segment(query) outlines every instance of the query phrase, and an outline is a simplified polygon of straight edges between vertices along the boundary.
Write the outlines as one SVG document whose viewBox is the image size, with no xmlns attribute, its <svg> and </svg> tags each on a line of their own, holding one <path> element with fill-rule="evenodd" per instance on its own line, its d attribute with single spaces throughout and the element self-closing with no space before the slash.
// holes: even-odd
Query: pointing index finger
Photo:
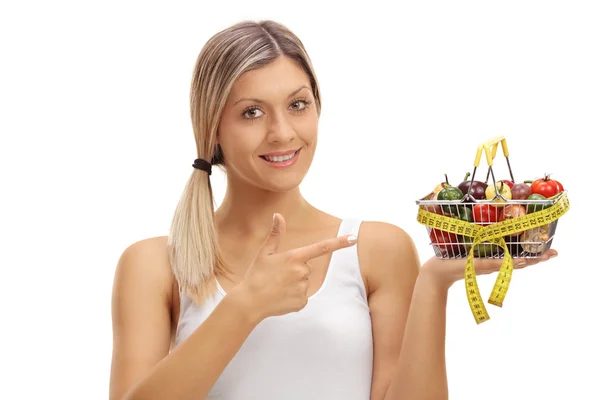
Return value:
<svg viewBox="0 0 600 400">
<path fill-rule="evenodd" d="M 357 237 L 353 235 L 343 235 L 335 238 L 327 239 L 293 250 L 293 255 L 300 260 L 305 262 L 310 260 L 333 252 L 340 249 L 352 246 L 357 242 Z"/>
</svg>

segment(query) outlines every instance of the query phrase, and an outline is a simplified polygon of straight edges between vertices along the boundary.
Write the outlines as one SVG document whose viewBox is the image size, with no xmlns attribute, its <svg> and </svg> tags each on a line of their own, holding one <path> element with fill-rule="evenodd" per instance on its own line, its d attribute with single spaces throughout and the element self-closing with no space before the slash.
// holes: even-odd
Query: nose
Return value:
<svg viewBox="0 0 600 400">
<path fill-rule="evenodd" d="M 292 141 L 296 138 L 296 133 L 291 123 L 286 115 L 279 114 L 274 116 L 270 121 L 268 129 L 267 140 L 270 143 L 288 143 Z"/>
</svg>

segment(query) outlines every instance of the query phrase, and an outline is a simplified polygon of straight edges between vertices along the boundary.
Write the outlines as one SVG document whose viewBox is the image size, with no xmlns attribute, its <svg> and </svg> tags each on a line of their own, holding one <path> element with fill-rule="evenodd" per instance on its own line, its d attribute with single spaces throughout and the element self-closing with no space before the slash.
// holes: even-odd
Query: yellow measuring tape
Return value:
<svg viewBox="0 0 600 400">
<path fill-rule="evenodd" d="M 479 290 L 474 269 L 474 259 L 473 252 L 477 244 L 484 242 L 491 242 L 504 248 L 504 258 L 491 294 L 487 302 L 501 308 L 512 277 L 513 265 L 512 257 L 503 237 L 530 229 L 548 224 L 558 219 L 568 211 L 570 207 L 565 191 L 558 198 L 555 204 L 545 209 L 511 219 L 485 226 L 481 226 L 476 224 L 426 211 L 423 207 L 419 207 L 417 222 L 432 228 L 474 238 L 470 246 L 465 268 L 465 287 L 470 307 L 477 324 L 484 322 L 490 319 Z"/>
</svg>

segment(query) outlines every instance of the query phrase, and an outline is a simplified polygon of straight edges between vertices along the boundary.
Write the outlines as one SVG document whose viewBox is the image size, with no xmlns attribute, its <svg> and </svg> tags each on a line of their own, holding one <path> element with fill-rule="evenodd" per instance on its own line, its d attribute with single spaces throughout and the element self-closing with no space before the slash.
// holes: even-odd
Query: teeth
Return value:
<svg viewBox="0 0 600 400">
<path fill-rule="evenodd" d="M 293 153 L 288 155 L 282 156 L 264 156 L 264 158 L 271 162 L 282 162 L 290 159 L 294 157 L 296 153 L 296 152 Z"/>
</svg>

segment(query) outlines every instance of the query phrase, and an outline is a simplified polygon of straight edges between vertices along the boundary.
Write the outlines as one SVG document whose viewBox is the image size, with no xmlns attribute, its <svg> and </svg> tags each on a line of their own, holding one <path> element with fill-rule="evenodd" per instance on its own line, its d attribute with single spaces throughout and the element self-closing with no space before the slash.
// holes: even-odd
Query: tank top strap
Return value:
<svg viewBox="0 0 600 400">
<path fill-rule="evenodd" d="M 358 291 L 357 295 L 367 304 L 367 296 L 361 272 L 358 255 L 357 245 L 355 245 L 338 250 L 333 253 L 330 265 L 327 273 L 329 282 L 334 288 L 346 290 L 351 287 Z M 339 228 L 338 236 L 351 235 L 359 236 L 359 229 L 363 220 L 356 218 L 344 218 Z"/>
<path fill-rule="evenodd" d="M 359 231 L 362 220 L 357 218 L 346 218 L 342 220 L 339 230 L 339 236 L 351 234 L 357 236 Z"/>
</svg>

